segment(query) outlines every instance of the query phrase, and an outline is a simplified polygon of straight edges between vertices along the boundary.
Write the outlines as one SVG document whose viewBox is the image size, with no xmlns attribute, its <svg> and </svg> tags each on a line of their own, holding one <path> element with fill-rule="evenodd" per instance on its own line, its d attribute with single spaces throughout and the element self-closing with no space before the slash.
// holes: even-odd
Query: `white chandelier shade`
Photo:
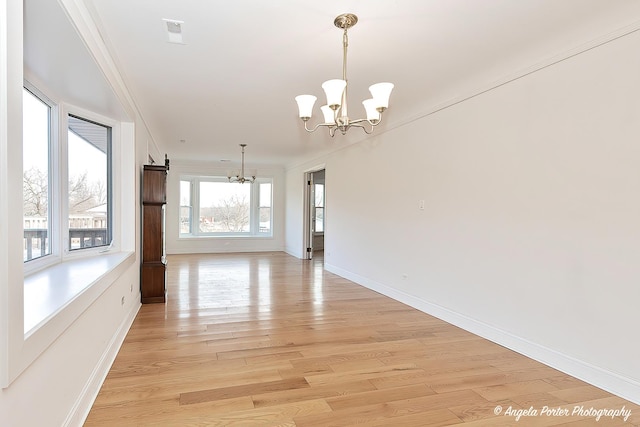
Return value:
<svg viewBox="0 0 640 427">
<path fill-rule="evenodd" d="M 295 98 L 298 104 L 300 118 L 308 120 L 312 115 L 313 107 L 318 97 L 311 95 L 300 95 Z"/>
<path fill-rule="evenodd" d="M 335 110 L 341 106 L 342 102 L 343 94 L 347 84 L 345 80 L 337 79 L 334 79 L 326 81 L 321 85 L 326 95 L 327 102 L 327 106 L 333 110 Z"/>
<path fill-rule="evenodd" d="M 390 95 L 394 87 L 392 83 L 386 82 L 378 83 L 368 87 L 373 98 L 362 101 L 366 112 L 366 118 L 353 120 L 348 117 L 347 110 L 347 83 L 346 72 L 348 39 L 347 30 L 358 22 L 358 17 L 352 14 L 342 14 L 335 18 L 334 25 L 344 30 L 343 39 L 343 79 L 334 79 L 325 81 L 322 85 L 327 101 L 326 105 L 320 107 L 325 121 L 318 124 L 313 128 L 308 128 L 307 123 L 313 115 L 313 107 L 318 97 L 311 95 L 300 95 L 295 98 L 298 105 L 299 117 L 304 122 L 305 130 L 312 132 L 321 127 L 328 127 L 330 136 L 334 136 L 336 130 L 340 130 L 343 135 L 352 127 L 358 127 L 362 129 L 368 134 L 373 131 L 373 127 L 381 123 L 382 113 L 388 108 Z"/>
<path fill-rule="evenodd" d="M 370 91 L 374 100 L 374 105 L 376 109 L 380 108 L 384 109 L 388 108 L 390 95 L 394 87 L 393 83 L 384 82 L 375 84 L 369 87 L 369 91 Z"/>
<path fill-rule="evenodd" d="M 335 122 L 334 111 L 327 105 L 321 106 L 321 108 L 324 118 L 324 123 L 327 124 L 334 124 Z"/>
</svg>

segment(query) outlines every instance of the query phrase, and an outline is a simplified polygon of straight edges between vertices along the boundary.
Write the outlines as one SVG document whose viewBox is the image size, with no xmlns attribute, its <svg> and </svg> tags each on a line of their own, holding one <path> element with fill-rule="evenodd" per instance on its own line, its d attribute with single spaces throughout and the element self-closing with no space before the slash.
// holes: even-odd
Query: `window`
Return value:
<svg viewBox="0 0 640 427">
<path fill-rule="evenodd" d="M 113 229 L 112 222 L 112 127 L 72 114 L 66 115 L 67 128 L 65 134 L 60 134 L 60 111 L 66 108 L 55 104 L 31 85 L 26 82 L 23 93 L 23 262 L 34 261 L 24 270 L 28 273 L 60 261 L 67 253 L 83 249 L 109 245 L 112 240 Z M 67 156 L 62 160 L 59 153 Z M 86 111 L 87 116 L 93 115 Z"/>
<path fill-rule="evenodd" d="M 251 185 L 237 183 L 202 181 L 199 184 L 199 195 L 200 199 L 199 210 L 199 233 L 212 233 L 219 232 L 228 233 L 249 232 L 251 219 L 250 201 L 251 195 Z"/>
<path fill-rule="evenodd" d="M 51 176 L 50 163 L 51 141 L 51 105 L 47 103 L 27 89 L 23 89 L 23 225 L 24 229 L 23 260 L 28 261 L 51 254 L 51 220 L 49 207 L 51 198 Z"/>
<path fill-rule="evenodd" d="M 109 245 L 112 237 L 111 216 L 111 166 L 111 128 L 73 115 L 69 115 L 68 122 L 68 224 L 69 230 L 68 249 L 73 250 L 92 247 Z"/>
<path fill-rule="evenodd" d="M 179 226 L 181 235 L 271 235 L 272 225 L 271 207 L 272 203 L 272 182 L 267 179 L 258 180 L 253 184 L 228 183 L 227 178 L 217 177 L 182 177 L 180 183 L 180 203 Z"/>
<path fill-rule="evenodd" d="M 272 190 L 272 183 L 260 183 L 259 204 L 259 232 L 264 233 L 271 233 L 271 208 L 272 198 L 271 194 Z"/>
<path fill-rule="evenodd" d="M 315 214 L 314 219 L 314 232 L 319 233 L 324 231 L 324 184 L 314 184 L 314 192 L 315 196 L 314 207 Z"/>
<path fill-rule="evenodd" d="M 191 192 L 191 182 L 180 180 L 180 212 L 179 216 L 180 220 L 180 225 L 179 229 L 181 234 L 190 234 L 191 232 L 192 215 Z"/>
</svg>

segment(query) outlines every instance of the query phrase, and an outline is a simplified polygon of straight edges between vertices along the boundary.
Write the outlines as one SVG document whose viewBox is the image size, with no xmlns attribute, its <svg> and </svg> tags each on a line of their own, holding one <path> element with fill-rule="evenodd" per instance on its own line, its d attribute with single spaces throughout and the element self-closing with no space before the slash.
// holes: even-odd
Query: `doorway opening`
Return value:
<svg viewBox="0 0 640 427">
<path fill-rule="evenodd" d="M 304 231 L 305 240 L 304 244 L 306 249 L 305 256 L 306 259 L 313 259 L 314 255 L 319 258 L 323 258 L 324 252 L 325 228 L 325 196 L 326 192 L 325 179 L 325 168 L 305 173 L 305 212 Z"/>
</svg>

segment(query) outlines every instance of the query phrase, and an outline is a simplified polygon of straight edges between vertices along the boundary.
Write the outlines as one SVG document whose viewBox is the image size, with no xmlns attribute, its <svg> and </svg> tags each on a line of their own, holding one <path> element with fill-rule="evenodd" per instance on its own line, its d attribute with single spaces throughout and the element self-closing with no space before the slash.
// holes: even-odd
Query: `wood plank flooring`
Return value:
<svg viewBox="0 0 640 427">
<path fill-rule="evenodd" d="M 369 426 L 442 426 L 462 424 L 469 426 L 640 426 L 640 407 L 604 391 L 323 270 L 322 260 L 303 261 L 279 252 L 258 254 L 176 255 L 168 257 L 168 303 L 144 305 L 133 324 L 86 421 L 86 426 Z M 631 416 L 597 416 L 585 412 L 591 410 L 631 410 Z M 569 410 L 569 416 L 541 414 L 545 407 L 555 411 Z M 523 416 L 516 421 L 517 410 L 536 410 L 539 416 Z M 584 412 L 570 415 L 581 406 Z"/>
</svg>

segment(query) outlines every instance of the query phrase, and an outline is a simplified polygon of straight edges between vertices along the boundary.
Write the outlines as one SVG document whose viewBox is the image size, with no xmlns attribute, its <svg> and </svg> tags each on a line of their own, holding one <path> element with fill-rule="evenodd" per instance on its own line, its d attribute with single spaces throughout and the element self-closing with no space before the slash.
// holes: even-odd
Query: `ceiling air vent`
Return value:
<svg viewBox="0 0 640 427">
<path fill-rule="evenodd" d="M 165 21 L 168 37 L 168 42 L 173 43 L 180 44 L 184 44 L 182 34 L 182 28 L 184 21 L 175 20 L 171 19 L 163 19 L 164 23 Z"/>
</svg>

